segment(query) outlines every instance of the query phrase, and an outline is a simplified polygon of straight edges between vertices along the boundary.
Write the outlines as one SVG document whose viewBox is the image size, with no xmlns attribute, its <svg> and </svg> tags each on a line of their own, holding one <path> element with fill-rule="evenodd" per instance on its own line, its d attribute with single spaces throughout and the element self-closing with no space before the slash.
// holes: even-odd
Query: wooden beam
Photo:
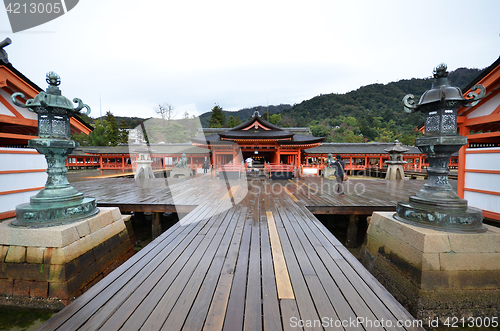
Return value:
<svg viewBox="0 0 500 331">
<path fill-rule="evenodd" d="M 34 127 L 38 127 L 38 121 L 36 120 L 31 119 L 27 119 L 23 117 L 16 117 L 5 115 L 0 115 L 0 123 L 6 123 L 24 126 Z"/>
<path fill-rule="evenodd" d="M 496 87 L 498 87 L 498 82 L 497 85 L 495 85 L 493 89 L 489 88 L 489 90 L 487 87 L 487 94 L 484 98 L 480 100 L 480 102 L 472 107 L 468 108 L 464 107 L 460 108 L 457 112 L 458 116 L 466 116 L 473 112 L 475 110 L 479 108 L 485 103 L 497 95 L 497 93 L 493 92 L 492 93 L 488 93 L 490 91 L 495 90 Z M 467 95 L 468 92 L 467 92 L 463 95 Z"/>
<path fill-rule="evenodd" d="M 21 140 L 29 140 L 34 139 L 39 137 L 37 136 L 35 136 L 18 134 L 2 133 L 0 131 L 0 138 L 7 138 Z"/>
<path fill-rule="evenodd" d="M 375 211 L 383 211 L 387 212 L 396 211 L 396 206 L 307 206 L 308 210 L 315 214 L 325 214 L 332 215 L 336 214 L 345 215 L 371 215 Z"/>
<path fill-rule="evenodd" d="M 161 214 L 163 213 L 157 212 L 153 212 L 152 225 L 152 238 L 153 240 L 160 236 L 162 232 L 161 225 Z"/>
<path fill-rule="evenodd" d="M 196 206 L 186 205 L 171 205 L 149 204 L 137 204 L 115 203 L 101 203 L 97 202 L 98 207 L 119 207 L 122 212 L 161 212 L 184 213 L 188 213 L 197 207 Z"/>
<path fill-rule="evenodd" d="M 493 122 L 500 122 L 500 113 L 495 113 L 489 115 L 473 118 L 468 118 L 464 121 L 464 125 L 469 126 L 484 124 L 489 124 Z"/>
<path fill-rule="evenodd" d="M 84 125 L 79 121 L 72 117 L 71 119 L 70 117 L 70 123 L 73 128 L 79 131 L 88 135 L 93 131 Z"/>
<path fill-rule="evenodd" d="M 0 102 L 10 111 L 14 114 L 16 118 L 24 118 L 5 98 L 1 95 L 0 96 Z"/>
<path fill-rule="evenodd" d="M 3 66 L 0 66 L 0 73 L 7 78 L 7 82 L 14 86 L 26 95 L 27 98 L 33 98 L 40 92 L 25 81 L 20 78 L 15 74 L 7 68 Z"/>
<path fill-rule="evenodd" d="M 354 248 L 358 245 L 357 244 L 358 226 L 359 222 L 358 216 L 353 214 L 354 215 L 350 215 L 349 219 L 349 223 L 348 225 L 346 242 L 345 246 L 349 248 Z"/>
<path fill-rule="evenodd" d="M 269 211 L 266 211 L 267 220 L 272 254 L 275 274 L 278 297 L 279 300 L 284 299 L 295 299 L 294 293 L 292 287 L 289 274 L 280 240 L 276 225 L 274 218 L 273 213 Z"/>
<path fill-rule="evenodd" d="M 500 132 L 490 132 L 488 133 L 479 133 L 470 135 L 467 135 L 467 138 L 469 142 L 476 142 L 476 141 L 481 139 L 482 140 L 490 138 L 500 137 Z"/>
</svg>

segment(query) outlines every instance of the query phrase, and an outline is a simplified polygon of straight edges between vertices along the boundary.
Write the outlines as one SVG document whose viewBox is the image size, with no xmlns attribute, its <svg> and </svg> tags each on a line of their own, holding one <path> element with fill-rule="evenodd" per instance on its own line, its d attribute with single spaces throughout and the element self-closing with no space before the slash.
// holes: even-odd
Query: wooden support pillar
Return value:
<svg viewBox="0 0 500 331">
<path fill-rule="evenodd" d="M 350 215 L 349 223 L 348 225 L 346 243 L 346 247 L 350 248 L 354 248 L 357 246 L 357 242 L 358 226 L 359 220 L 357 215 Z"/>
<path fill-rule="evenodd" d="M 464 197 L 465 170 L 466 156 L 466 150 L 469 145 L 469 140 L 466 145 L 461 147 L 459 151 L 458 165 L 457 192 L 458 196 L 463 199 Z M 459 134 L 464 136 L 468 136 L 470 132 L 470 131 L 469 127 L 464 126 L 460 126 L 459 129 Z"/>
<path fill-rule="evenodd" d="M 161 224 L 161 212 L 153 212 L 152 215 L 152 238 L 153 240 L 158 237 L 162 233 Z"/>
</svg>

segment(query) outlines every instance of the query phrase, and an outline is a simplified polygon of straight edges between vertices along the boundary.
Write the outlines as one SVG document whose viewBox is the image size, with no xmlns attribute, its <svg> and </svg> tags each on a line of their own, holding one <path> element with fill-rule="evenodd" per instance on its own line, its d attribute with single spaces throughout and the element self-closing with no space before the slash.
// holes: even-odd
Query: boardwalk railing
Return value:
<svg viewBox="0 0 500 331">
<path fill-rule="evenodd" d="M 243 164 L 225 164 L 223 165 L 219 165 L 217 169 L 218 173 L 227 178 L 237 178 L 241 177 L 241 173 L 246 171 L 246 166 Z"/>
</svg>

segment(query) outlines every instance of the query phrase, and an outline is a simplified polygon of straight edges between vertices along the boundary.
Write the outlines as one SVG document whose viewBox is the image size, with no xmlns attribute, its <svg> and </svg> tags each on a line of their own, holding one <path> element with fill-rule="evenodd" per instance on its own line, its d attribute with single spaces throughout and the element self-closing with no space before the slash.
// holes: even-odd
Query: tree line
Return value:
<svg viewBox="0 0 500 331">
<path fill-rule="evenodd" d="M 176 115 L 172 106 L 166 103 L 158 105 L 155 109 L 162 119 L 120 118 L 119 123 L 109 110 L 103 120 L 94 120 L 94 131 L 88 136 L 81 134 L 71 136 L 83 146 L 89 145 L 100 146 L 115 146 L 128 141 L 127 129 L 136 127 L 141 123 L 146 123 L 146 137 L 150 143 L 167 142 L 165 143 L 189 142 L 189 138 L 195 136 L 200 125 L 204 127 L 219 128 L 225 127 L 230 128 L 237 126 L 251 117 L 257 109 L 260 113 L 263 119 L 281 127 L 310 127 L 312 134 L 318 137 L 325 137 L 325 142 L 392 142 L 397 139 L 406 145 L 414 145 L 415 139 L 422 134 L 418 129 L 424 123 L 424 115 L 419 112 L 410 114 L 404 113 L 401 99 L 408 93 L 414 94 L 417 98 L 425 91 L 431 88 L 432 77 L 420 79 L 415 78 L 384 84 L 372 84 L 344 94 L 323 94 L 294 105 L 262 106 L 246 108 L 236 112 L 227 112 L 217 103 L 211 110 L 197 117 L 191 117 L 186 112 L 180 121 L 173 119 Z M 460 68 L 449 73 L 451 84 L 463 88 L 479 74 L 482 70 L 474 69 Z"/>
</svg>

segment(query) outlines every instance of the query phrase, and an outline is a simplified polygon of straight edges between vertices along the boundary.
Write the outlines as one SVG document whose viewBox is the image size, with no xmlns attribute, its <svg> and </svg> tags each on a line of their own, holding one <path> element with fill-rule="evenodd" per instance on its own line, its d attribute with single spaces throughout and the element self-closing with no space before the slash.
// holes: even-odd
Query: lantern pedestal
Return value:
<svg viewBox="0 0 500 331">
<path fill-rule="evenodd" d="M 135 238 L 130 222 L 130 215 L 121 215 L 118 207 L 102 207 L 100 214 L 69 224 L 35 229 L 9 226 L 14 219 L 7 219 L 0 223 L 0 255 L 2 269 L 0 273 L 0 305 L 61 309 L 119 266 L 134 254 L 133 245 Z"/>
<path fill-rule="evenodd" d="M 364 243 L 359 256 L 362 263 L 415 318 L 424 320 L 424 325 L 428 325 L 425 319 L 439 317 L 442 323 L 449 317 L 495 317 L 500 313 L 500 235 L 500 229 L 488 225 L 485 233 L 458 233 L 438 231 L 408 224 L 399 221 L 393 217 L 394 212 L 374 212 L 371 218 Z"/>
<path fill-rule="evenodd" d="M 327 179 L 331 176 L 335 176 L 336 175 L 336 171 L 335 168 L 325 167 L 323 171 L 323 177 Z"/>
<path fill-rule="evenodd" d="M 84 198 L 83 194 L 71 186 L 66 177 L 67 170 L 65 166 L 66 157 L 79 145 L 72 140 L 58 139 L 34 139 L 29 142 L 29 146 L 36 149 L 40 153 L 45 155 L 48 167 L 47 172 L 48 176 L 45 188 L 40 191 L 37 195 L 30 198 L 30 203 L 16 206 L 16 219 L 11 226 L 26 227 L 43 227 L 52 226 L 69 223 L 83 218 L 92 216 L 100 212 L 96 207 L 96 202 L 94 198 Z"/>
</svg>

